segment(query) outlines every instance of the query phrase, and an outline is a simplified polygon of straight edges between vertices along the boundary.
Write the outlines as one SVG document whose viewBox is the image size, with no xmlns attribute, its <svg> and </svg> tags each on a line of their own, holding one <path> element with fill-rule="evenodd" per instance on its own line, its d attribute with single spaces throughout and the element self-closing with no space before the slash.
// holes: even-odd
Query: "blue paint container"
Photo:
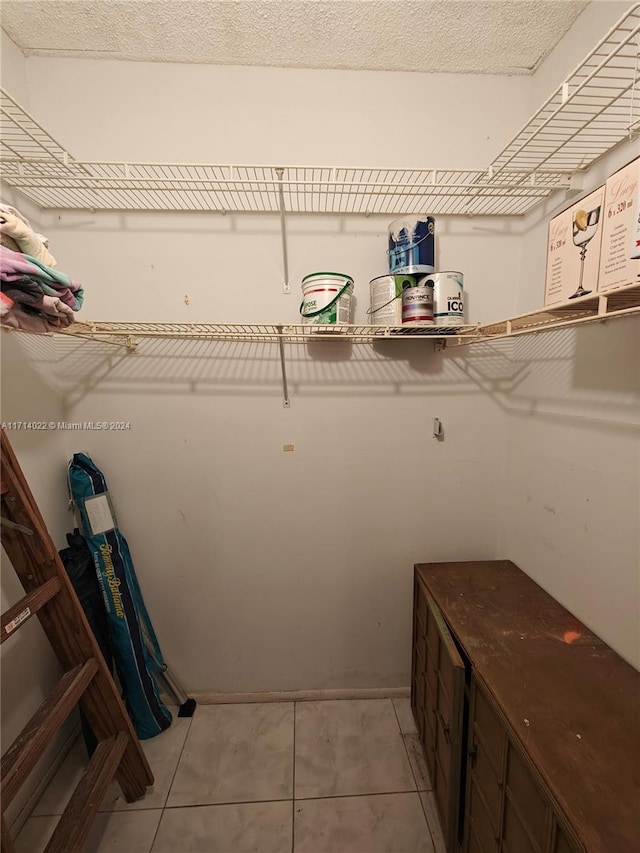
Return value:
<svg viewBox="0 0 640 853">
<path fill-rule="evenodd" d="M 435 271 L 435 221 L 433 217 L 421 215 L 403 217 L 392 222 L 388 227 L 389 237 L 389 269 L 391 273 L 414 274 L 428 274 Z"/>
</svg>

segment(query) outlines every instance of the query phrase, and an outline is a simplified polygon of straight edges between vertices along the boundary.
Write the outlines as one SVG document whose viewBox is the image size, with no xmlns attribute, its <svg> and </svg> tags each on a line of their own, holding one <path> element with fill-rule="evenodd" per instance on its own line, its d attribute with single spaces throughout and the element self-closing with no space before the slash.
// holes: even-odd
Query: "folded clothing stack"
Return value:
<svg viewBox="0 0 640 853">
<path fill-rule="evenodd" d="M 60 330 L 69 326 L 74 320 L 74 312 L 80 309 L 83 299 L 83 289 L 79 283 L 55 269 L 56 261 L 48 247 L 48 240 L 42 235 L 35 233 L 24 216 L 14 208 L 0 203 L 0 279 L 1 287 L 0 310 L 0 321 L 3 325 L 31 332 L 43 333 Z"/>
</svg>

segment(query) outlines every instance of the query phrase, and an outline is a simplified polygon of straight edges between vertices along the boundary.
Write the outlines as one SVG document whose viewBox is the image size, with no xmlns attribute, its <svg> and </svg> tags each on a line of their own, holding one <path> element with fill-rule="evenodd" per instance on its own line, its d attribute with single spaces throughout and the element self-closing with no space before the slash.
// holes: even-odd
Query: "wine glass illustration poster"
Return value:
<svg viewBox="0 0 640 853">
<path fill-rule="evenodd" d="M 605 199 L 602 215 L 602 241 L 598 290 L 603 291 L 637 282 L 640 275 L 640 260 L 634 251 L 635 231 L 640 215 L 640 157 L 636 159 L 612 175 L 606 182 Z"/>
<path fill-rule="evenodd" d="M 603 211 L 605 195 L 605 187 L 600 187 L 552 219 L 549 226 L 545 291 L 545 306 L 585 296 L 597 290 L 601 248 Z"/>
</svg>

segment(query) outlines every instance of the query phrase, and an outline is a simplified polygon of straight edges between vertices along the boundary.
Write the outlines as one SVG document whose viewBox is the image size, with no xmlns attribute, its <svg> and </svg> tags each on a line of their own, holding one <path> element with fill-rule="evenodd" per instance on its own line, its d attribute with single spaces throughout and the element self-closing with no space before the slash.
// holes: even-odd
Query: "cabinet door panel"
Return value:
<svg viewBox="0 0 640 853">
<path fill-rule="evenodd" d="M 468 817 L 470 828 L 469 838 L 473 835 L 478 846 L 486 853 L 494 853 L 497 851 L 499 838 L 497 833 L 491 822 L 488 811 L 478 788 L 472 780 L 469 790 Z"/>
<path fill-rule="evenodd" d="M 488 810 L 493 827 L 497 831 L 499 827 L 501 806 L 503 795 L 503 785 L 499 777 L 496 773 L 480 738 L 476 734 L 472 747 L 474 758 L 472 771 L 474 783 L 480 790 Z"/>
<path fill-rule="evenodd" d="M 474 827 L 471 827 L 468 846 L 467 849 L 468 853 L 486 853 L 486 852 L 477 838 L 474 831 Z"/>
<path fill-rule="evenodd" d="M 435 602 L 425 593 L 427 608 L 425 702 L 425 753 L 446 841 L 449 849 L 454 849 L 457 845 L 458 813 L 461 755 L 463 695 L 464 691 L 464 665 L 446 624 Z"/>
<path fill-rule="evenodd" d="M 514 806 L 507 797 L 505 802 L 503 826 L 503 838 L 505 849 L 519 853 L 540 853 L 541 849 L 532 839 L 532 838 L 517 812 Z"/>
<path fill-rule="evenodd" d="M 549 806 L 547 800 L 540 792 L 530 770 L 524 763 L 516 749 L 510 744 L 507 769 L 507 795 L 510 802 L 514 804 L 517 809 L 521 821 L 536 847 L 543 848 L 547 832 L 547 821 Z"/>
<path fill-rule="evenodd" d="M 581 853 L 581 848 L 572 839 L 570 835 L 560 823 L 556 820 L 556 831 L 555 842 L 553 846 L 553 853 Z"/>
<path fill-rule="evenodd" d="M 478 732 L 484 743 L 488 756 L 498 775 L 501 775 L 506 740 L 505 735 L 505 730 L 502 724 L 480 690 L 476 686 L 475 694 L 473 724 L 474 730 Z"/>
<path fill-rule="evenodd" d="M 418 626 L 417 635 L 422 637 L 426 637 L 427 615 L 427 606 L 425 593 L 420 584 L 417 584 L 416 591 L 415 614 Z"/>
<path fill-rule="evenodd" d="M 426 599 L 420 586 L 416 580 L 414 586 L 413 639 L 412 658 L 411 705 L 420 736 L 424 739 L 424 704 L 425 698 L 424 677 L 426 662 Z"/>
</svg>

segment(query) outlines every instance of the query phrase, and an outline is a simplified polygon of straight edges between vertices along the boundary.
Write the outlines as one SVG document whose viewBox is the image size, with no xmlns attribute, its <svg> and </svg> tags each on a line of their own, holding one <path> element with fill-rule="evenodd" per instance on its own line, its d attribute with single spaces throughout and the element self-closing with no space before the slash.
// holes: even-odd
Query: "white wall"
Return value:
<svg viewBox="0 0 640 853">
<path fill-rule="evenodd" d="M 27 77 L 27 60 L 20 49 L 4 31 L 0 28 L 0 81 L 3 88 L 7 90 L 12 97 L 28 110 L 30 106 L 29 97 L 29 89 Z"/>
<path fill-rule="evenodd" d="M 271 345 L 148 343 L 130 357 L 106 347 L 56 353 L 56 380 L 64 384 L 71 420 L 131 420 L 130 432 L 69 435 L 104 467 L 165 654 L 189 688 L 226 691 L 401 686 L 408 684 L 412 564 L 421 559 L 496 557 L 498 503 L 506 422 L 495 394 L 510 364 L 499 352 L 444 356 L 411 342 L 385 347 L 295 347 L 287 355 L 293 405 L 283 410 L 277 348 Z M 415 166 L 433 161 L 471 167 L 484 165 L 525 117 L 526 79 L 173 66 L 29 59 L 33 111 L 78 157 Z M 87 284 L 86 316 L 98 319 L 213 321 L 296 321 L 302 276 L 316 269 L 341 269 L 356 277 L 356 319 L 365 322 L 369 279 L 386 271 L 386 218 L 292 217 L 289 226 L 292 296 L 283 295 L 278 217 L 265 216 L 44 214 L 44 228 L 72 274 Z M 515 309 L 513 281 L 494 274 L 496 256 L 512 271 L 520 265 L 520 239 L 509 220 L 438 221 L 440 266 L 464 269 L 473 320 L 492 320 Z M 434 416 L 443 419 L 447 438 L 440 444 L 430 434 Z M 388 122 L 392 103 L 399 129 Z"/>
<path fill-rule="evenodd" d="M 541 406 L 538 366 L 499 345 L 438 355 L 415 341 L 376 347 L 297 347 L 287 353 L 293 405 L 282 409 L 278 354 L 274 345 L 145 341 L 134 356 L 102 344 L 52 343 L 55 370 L 40 357 L 39 373 L 64 390 L 68 420 L 129 420 L 129 431 L 69 433 L 68 450 L 86 449 L 104 469 L 166 657 L 189 689 L 227 691 L 404 686 L 408 683 L 412 562 L 419 560 L 512 557 L 586 619 L 583 597 L 573 581 L 583 551 L 567 549 L 565 562 L 550 563 L 537 541 L 523 549 L 510 530 L 547 532 L 521 505 L 529 477 L 540 476 L 535 499 L 548 507 L 550 463 L 542 451 L 546 420 L 531 420 L 533 436 L 517 426 L 521 396 Z M 472 167 L 485 166 L 526 119 L 533 83 L 528 79 L 205 67 L 31 58 L 27 64 L 33 114 L 78 157 L 119 159 Z M 300 294 L 282 295 L 278 218 L 249 216 L 43 213 L 43 223 L 62 266 L 87 285 L 85 318 L 196 321 L 295 321 Z M 464 270 L 472 321 L 492 320 L 542 302 L 544 248 L 535 214 L 521 240 L 521 221 L 438 219 L 439 266 Z M 369 278 L 385 271 L 385 218 L 292 217 L 289 225 L 292 287 L 312 270 L 340 268 L 356 277 L 357 319 L 364 322 Z M 564 468 L 563 508 L 587 485 L 594 494 L 604 481 L 605 460 L 592 480 Z M 572 446 L 574 421 L 554 421 L 557 446 Z M 442 444 L 430 437 L 433 416 L 443 418 L 446 436 Z M 627 378 L 615 401 L 625 415 L 632 395 Z M 612 399 L 588 385 L 588 406 L 595 395 L 601 412 Z M 613 623 L 612 608 L 599 601 L 600 624 Z M 389 120 L 390 113 L 411 117 L 411 132 Z M 609 640 L 622 651 L 630 639 L 609 631 Z M 617 457 L 630 451 L 623 438 Z M 618 457 L 614 483 L 622 482 Z M 610 345 L 599 348 L 608 361 Z"/>
<path fill-rule="evenodd" d="M 633 4 L 624 0 L 591 0 L 558 44 L 536 71 L 531 80 L 530 93 L 530 108 L 532 112 L 538 109 L 583 60 L 586 56 L 617 22 L 621 17 L 627 13 Z"/>
<path fill-rule="evenodd" d="M 514 385 L 508 399 L 509 413 L 506 489 L 503 496 L 502 551 L 636 667 L 640 665 L 640 320 L 636 317 L 514 341 Z M 534 94 L 556 88 L 585 53 L 628 8 L 626 3 L 591 3 L 533 78 Z M 524 219 L 518 311 L 534 310 L 543 300 L 548 219 L 580 196 L 568 195 L 538 208 Z M 583 195 L 604 183 L 609 175 L 639 154 L 637 139 L 624 143 L 592 167 L 586 175 Z"/>
<path fill-rule="evenodd" d="M 79 159 L 182 162 L 389 166 L 402 167 L 483 168 L 501 148 L 506 135 L 513 133 L 527 116 L 528 77 L 512 77 L 234 67 L 65 59 L 29 58 L 28 76 L 33 108 L 42 124 Z"/>
</svg>

